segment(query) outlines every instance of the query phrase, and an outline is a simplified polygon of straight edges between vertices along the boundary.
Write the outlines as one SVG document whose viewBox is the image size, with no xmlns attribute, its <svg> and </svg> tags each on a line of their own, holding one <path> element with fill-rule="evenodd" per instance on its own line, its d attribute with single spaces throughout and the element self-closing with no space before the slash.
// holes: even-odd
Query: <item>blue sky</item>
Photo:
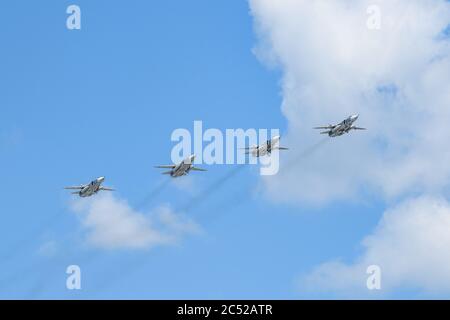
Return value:
<svg viewBox="0 0 450 320">
<path fill-rule="evenodd" d="M 0 298 L 134 298 L 138 299 L 253 298 L 289 299 L 310 297 L 333 298 L 334 294 L 326 290 L 309 295 L 301 292 L 296 279 L 324 262 L 337 258 L 351 263 L 362 253 L 361 240 L 376 227 L 389 201 L 370 189 L 361 201 L 342 199 L 316 204 L 276 201 L 266 194 L 256 166 L 248 166 L 213 192 L 207 188 L 234 169 L 229 165 L 206 166 L 209 172 L 193 172 L 184 185 L 171 182 L 141 208 L 136 207 L 166 180 L 153 165 L 170 163 L 171 133 L 178 128 L 192 129 L 194 120 L 202 120 L 205 128 L 279 128 L 283 134 L 289 130 L 288 122 L 280 107 L 283 101 L 282 68 L 269 68 L 252 52 L 259 41 L 254 28 L 254 21 L 247 1 L 149 1 L 119 2 L 78 0 L 82 15 L 82 30 L 68 30 L 65 26 L 69 1 L 3 1 L 0 5 L 1 61 L 0 171 L 2 200 L 0 206 L 3 221 L 0 225 L 1 251 Z M 103 250 L 89 245 L 80 217 L 70 208 L 74 198 L 62 188 L 67 185 L 85 183 L 99 176 L 106 176 L 105 184 L 117 189 L 114 196 L 144 214 L 161 205 L 181 208 L 199 193 L 205 195 L 199 204 L 184 214 L 201 227 L 201 233 L 185 235 L 174 245 L 142 249 Z M 82 272 L 82 290 L 67 291 L 65 268 L 71 264 L 80 265 Z M 321 137 L 299 137 L 300 142 L 289 152 L 296 153 L 319 141 Z M 417 290 L 406 290 L 402 288 L 388 294 L 394 298 L 416 298 Z M 358 137 L 345 137 L 338 146 L 352 152 L 347 142 Z M 332 117 L 324 115 L 324 125 Z M 308 129 L 318 123 L 307 123 Z M 326 154 L 327 144 L 320 150 Z"/>
</svg>

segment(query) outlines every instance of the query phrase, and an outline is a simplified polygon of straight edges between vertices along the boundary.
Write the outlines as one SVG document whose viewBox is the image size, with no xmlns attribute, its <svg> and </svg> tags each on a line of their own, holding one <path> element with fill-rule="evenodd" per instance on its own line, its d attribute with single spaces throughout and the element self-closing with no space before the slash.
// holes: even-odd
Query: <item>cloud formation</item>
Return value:
<svg viewBox="0 0 450 320">
<path fill-rule="evenodd" d="M 268 194 L 278 201 L 320 204 L 361 197 L 361 190 L 372 192 L 390 200 L 414 192 L 433 192 L 447 186 L 450 178 L 450 149 L 444 147 L 450 139 L 450 44 L 442 35 L 450 20 L 450 3 L 442 0 L 390 0 L 368 1 L 250 0 L 251 7 L 260 41 L 255 51 L 259 58 L 268 64 L 278 66 L 283 70 L 282 89 L 283 100 L 282 111 L 288 121 L 289 130 L 285 143 L 293 150 L 282 157 L 288 160 L 322 138 L 311 127 L 340 122 L 350 114 L 359 113 L 360 117 L 357 124 L 369 128 L 364 132 L 357 132 L 335 139 L 301 161 L 286 174 L 265 178 Z M 367 8 L 375 3 L 381 11 L 381 30 L 368 29 Z"/>
<path fill-rule="evenodd" d="M 386 211 L 374 232 L 363 240 L 363 253 L 352 263 L 348 264 L 338 261 L 327 262 L 315 268 L 309 275 L 301 277 L 298 284 L 299 291 L 303 293 L 325 292 L 339 296 L 358 297 L 376 294 L 386 294 L 397 288 L 412 288 L 428 294 L 450 293 L 450 256 L 449 252 L 450 242 L 450 204 L 447 200 L 437 197 L 423 196 L 418 198 L 408 200 L 392 209 Z M 370 265 L 378 265 L 381 269 L 381 292 L 370 292 L 366 286 L 366 281 L 369 275 L 365 272 Z"/>
<path fill-rule="evenodd" d="M 133 209 L 126 201 L 116 198 L 110 194 L 100 194 L 95 197 L 84 199 L 78 199 L 72 203 L 71 208 L 78 213 L 87 234 L 87 242 L 96 248 L 107 249 L 145 249 L 163 245 L 171 245 L 176 243 L 183 235 L 195 233 L 199 231 L 199 227 L 192 221 L 174 212 L 169 206 L 162 206 L 156 209 L 150 214 L 146 215 Z"/>
<path fill-rule="evenodd" d="M 374 232 L 363 240 L 363 252 L 352 264 L 335 260 L 322 264 L 299 280 L 300 292 L 324 292 L 338 296 L 368 297 L 366 268 L 374 263 L 382 268 L 382 293 L 386 294 L 397 288 L 418 288 L 423 293 L 450 292 L 450 257 L 447 249 L 450 245 L 450 205 L 443 195 L 450 185 L 450 148 L 446 147 L 450 138 L 450 43 L 449 33 L 450 17 L 450 2 L 443 0 L 320 0 L 249 0 L 259 40 L 255 53 L 265 64 L 282 69 L 282 111 L 288 122 L 288 133 L 284 141 L 292 151 L 283 155 L 280 174 L 265 178 L 263 182 L 268 196 L 275 201 L 299 204 L 327 205 L 336 201 L 382 199 L 389 204 L 401 203 L 386 211 Z M 367 127 L 368 131 L 356 132 L 321 143 L 322 137 L 311 127 L 336 123 L 355 113 L 361 114 L 357 125 Z M 380 29 L 369 28 L 368 24 L 376 10 L 380 13 Z"/>
</svg>

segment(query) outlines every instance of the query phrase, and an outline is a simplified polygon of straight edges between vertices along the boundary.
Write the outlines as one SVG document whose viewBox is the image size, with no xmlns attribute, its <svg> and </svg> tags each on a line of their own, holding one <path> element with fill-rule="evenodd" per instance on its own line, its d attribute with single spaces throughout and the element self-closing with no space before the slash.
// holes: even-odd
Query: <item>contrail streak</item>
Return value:
<svg viewBox="0 0 450 320">
<path fill-rule="evenodd" d="M 135 207 L 136 211 L 137 210 L 143 209 L 146 205 L 160 194 L 167 186 L 171 182 L 171 178 L 162 181 L 147 194 Z M 42 293 L 45 288 L 45 284 L 48 283 L 49 279 L 42 278 L 40 282 L 36 284 L 30 293 L 31 297 L 35 297 L 41 293 Z M 91 264 L 99 256 L 88 256 L 84 263 L 87 264 Z"/>
<path fill-rule="evenodd" d="M 44 232 L 49 229 L 63 216 L 63 212 L 59 212 L 49 217 L 40 225 L 32 232 L 29 233 L 34 235 L 30 237 L 23 238 L 15 245 L 10 247 L 10 251 L 4 253 L 0 260 L 4 263 L 11 259 L 16 255 L 23 249 L 27 247 L 31 242 L 33 240 L 38 236 Z"/>
<path fill-rule="evenodd" d="M 179 209 L 179 211 L 186 213 L 199 206 L 203 203 L 222 187 L 227 182 L 233 177 L 237 175 L 246 165 L 239 165 L 228 173 L 214 182 L 202 192 L 195 196 L 184 206 Z M 221 216 L 225 213 L 229 212 L 251 199 L 251 193 L 248 189 L 245 191 L 239 192 L 235 198 L 234 196 L 232 201 L 227 201 L 225 205 L 221 206 L 218 206 L 217 210 L 211 210 L 207 212 L 210 212 L 214 211 L 214 213 L 220 212 Z M 296 155 L 295 157 L 284 166 L 284 169 L 289 169 L 298 164 L 299 161 L 311 155 L 324 144 L 330 140 L 325 138 Z M 129 275 L 137 270 L 144 265 L 149 258 L 145 255 L 141 259 L 137 259 L 130 263 L 126 266 L 121 268 L 114 274 L 118 277 L 109 277 L 108 279 L 115 279 L 119 280 L 120 276 L 124 276 L 124 272 L 128 270 L 125 275 Z M 221 217 L 215 214 L 214 216 L 208 214 L 209 220 L 210 223 Z M 112 281 L 99 286 L 98 289 L 103 289 L 112 283 Z"/>
<path fill-rule="evenodd" d="M 216 192 L 229 180 L 237 174 L 242 171 L 242 169 L 246 167 L 245 165 L 239 165 L 231 170 L 231 171 L 222 177 L 217 180 L 208 187 L 203 191 L 195 196 L 183 207 L 178 211 L 184 212 L 188 212 L 197 206 L 201 205 L 206 199 L 210 197 Z"/>
<path fill-rule="evenodd" d="M 208 222 L 212 222 L 252 199 L 252 193 L 249 188 L 236 193 L 231 199 L 224 202 L 217 206 L 213 209 L 207 212 L 214 212 L 214 215 L 208 215 Z M 280 175 L 289 172 L 288 170 L 297 165 L 303 159 L 313 154 L 330 140 L 329 138 L 325 138 L 310 146 L 301 152 L 295 155 L 295 157 L 288 162 L 282 167 L 283 171 L 280 171 Z"/>
<path fill-rule="evenodd" d="M 70 243 L 68 242 L 76 233 L 66 234 L 63 238 L 58 240 L 58 253 L 50 257 L 42 256 L 39 261 L 31 261 L 20 269 L 17 269 L 12 273 L 0 280 L 0 288 L 4 290 L 9 287 L 15 285 L 18 281 L 22 281 L 26 278 L 33 280 L 33 276 L 39 277 L 31 292 L 27 292 L 30 296 L 26 298 L 33 298 L 41 292 L 50 281 L 53 278 L 57 277 L 65 269 L 52 273 L 51 275 L 42 268 L 48 265 L 62 264 L 64 262 L 71 262 L 71 264 L 82 259 L 78 258 L 75 262 L 73 259 L 73 250 L 62 250 L 62 248 L 70 248 Z M 88 254 L 88 257 L 93 256 Z"/>
<path fill-rule="evenodd" d="M 226 214 L 230 213 L 233 210 L 237 208 L 247 202 L 253 199 L 250 190 L 246 188 L 235 193 L 231 198 L 221 202 L 212 209 L 203 212 L 203 214 L 201 215 L 203 222 L 208 223 L 214 222 Z M 215 214 L 208 214 L 213 213 Z"/>
<path fill-rule="evenodd" d="M 175 211 L 180 212 L 186 213 L 199 206 L 210 197 L 217 191 L 227 182 L 233 177 L 242 171 L 246 166 L 244 165 L 239 165 L 226 174 L 215 181 L 206 188 L 202 192 L 195 196 L 184 206 Z M 109 277 L 109 282 L 101 284 L 96 288 L 100 290 L 103 289 L 112 283 L 112 279 L 118 280 L 122 277 L 127 276 L 136 271 L 141 267 L 143 267 L 148 260 L 149 259 L 147 255 L 143 255 L 143 256 L 137 259 L 116 271 L 113 277 Z M 154 252 L 151 256 L 154 257 Z"/>
<path fill-rule="evenodd" d="M 242 171 L 245 165 L 239 165 L 226 174 L 215 181 L 207 187 L 200 193 L 195 196 L 183 206 L 175 211 L 186 213 L 200 206 L 232 178 Z M 110 276 L 104 281 L 97 286 L 97 290 L 101 290 L 112 284 L 112 282 L 119 281 L 124 277 L 129 275 L 145 265 L 149 258 L 144 252 L 141 257 L 135 258 L 124 266 L 115 271 L 113 277 Z M 208 221 L 212 222 L 239 206 L 252 199 L 251 193 L 249 189 L 237 193 L 233 197 L 231 201 L 226 201 L 225 204 L 217 206 L 217 208 L 207 212 L 214 212 L 214 215 L 208 215 Z M 285 170 L 297 165 L 299 161 L 311 155 L 329 140 L 327 137 L 304 150 L 297 155 L 282 168 Z M 145 206 L 149 201 L 161 193 L 164 188 L 169 184 L 170 178 L 159 184 L 137 207 Z M 152 253 L 152 258 L 155 258 L 155 253 Z M 164 252 L 160 250 L 159 253 Z"/>
<path fill-rule="evenodd" d="M 40 234 L 51 228 L 53 224 L 57 222 L 59 217 L 63 215 L 60 211 L 58 214 L 52 216 L 47 220 L 34 232 L 35 236 L 26 238 L 19 242 L 16 246 L 3 256 L 1 260 L 4 262 L 11 258 L 38 236 Z M 137 204 L 136 209 L 138 210 L 144 208 L 147 204 L 161 193 L 171 181 L 170 179 L 164 179 L 148 194 Z M 30 297 L 36 297 L 45 289 L 45 285 L 49 282 L 50 277 L 41 277 L 40 281 L 34 286 L 30 293 Z M 0 280 L 1 287 L 9 286 L 17 280 L 19 280 L 23 272 L 17 272 L 4 279 Z M 96 257 L 88 255 L 89 256 L 85 259 L 85 263 L 91 263 Z M 35 269 L 36 263 L 30 267 L 24 269 L 23 271 L 29 274 L 28 271 L 32 271 Z M 38 265 L 43 265 L 47 262 L 43 262 Z M 65 257 L 67 257 L 66 253 Z"/>
<path fill-rule="evenodd" d="M 45 273 L 41 275 L 29 292 L 26 299 L 35 299 L 42 295 L 45 291 L 46 286 L 53 280 L 59 278 L 58 275 L 63 272 L 65 272 L 65 268 L 71 264 L 76 264 L 80 266 L 81 270 L 83 270 L 83 266 L 88 263 L 96 257 L 96 254 L 93 252 L 88 253 L 84 258 L 84 262 L 82 259 L 82 254 L 75 258 L 66 251 L 62 256 L 56 256 L 49 260 L 51 261 L 45 261 L 41 264 L 49 263 L 59 266 L 64 266 L 64 268 L 58 271 L 54 270 L 50 273 Z M 41 268 L 32 268 L 35 270 L 41 270 Z"/>
<path fill-rule="evenodd" d="M 330 138 L 327 137 L 312 145 L 298 154 L 290 161 L 286 164 L 285 169 L 287 168 L 288 169 L 295 165 L 301 160 L 311 155 L 326 143 L 330 141 Z"/>
<path fill-rule="evenodd" d="M 166 187 L 170 182 L 170 179 L 164 179 L 164 180 L 160 182 L 157 186 L 136 205 L 136 210 L 142 209 L 144 207 L 152 200 L 160 194 Z"/>
</svg>

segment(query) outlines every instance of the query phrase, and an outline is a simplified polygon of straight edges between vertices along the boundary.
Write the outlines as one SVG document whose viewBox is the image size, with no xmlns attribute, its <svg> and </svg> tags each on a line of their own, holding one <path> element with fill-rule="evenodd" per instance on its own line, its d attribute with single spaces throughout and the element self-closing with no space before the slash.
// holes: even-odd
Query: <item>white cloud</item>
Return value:
<svg viewBox="0 0 450 320">
<path fill-rule="evenodd" d="M 280 67 L 284 75 L 281 83 L 283 100 L 281 109 L 288 122 L 288 131 L 284 144 L 290 147 L 290 151 L 283 154 L 280 173 L 275 176 L 265 177 L 263 181 L 268 196 L 275 201 L 308 204 L 325 205 L 337 200 L 368 200 L 367 195 L 390 203 L 422 194 L 431 196 L 414 198 L 386 212 L 375 232 L 364 240 L 364 252 L 354 263 L 346 264 L 338 260 L 322 264 L 307 276 L 301 278 L 300 287 L 302 292 L 327 292 L 339 295 L 361 296 L 366 294 L 367 265 L 377 264 L 382 267 L 384 293 L 396 288 L 418 288 L 426 292 L 450 292 L 450 256 L 447 252 L 449 245 L 450 211 L 448 201 L 432 195 L 442 195 L 450 185 L 450 148 L 446 147 L 450 138 L 450 43 L 441 33 L 450 24 L 450 2 L 442 0 L 276 0 L 249 0 L 259 40 L 255 53 L 267 65 Z M 368 131 L 356 132 L 334 139 L 321 136 L 311 127 L 338 122 L 352 113 L 360 113 L 358 125 L 368 127 Z M 371 30 L 367 26 L 369 5 L 377 5 L 381 11 L 381 30 Z"/>
<path fill-rule="evenodd" d="M 110 194 L 100 194 L 94 197 L 86 199 L 79 199 L 72 203 L 72 209 L 79 214 L 83 225 L 86 230 L 88 243 L 95 247 L 105 249 L 143 249 L 161 245 L 168 245 L 175 244 L 183 235 L 198 232 L 199 228 L 195 223 L 179 214 L 174 213 L 170 208 L 166 206 L 160 207 L 153 211 L 151 215 L 146 215 L 133 209 L 126 201 L 118 199 Z"/>
<path fill-rule="evenodd" d="M 285 143 L 291 147 L 291 152 L 283 154 L 283 159 L 293 157 L 322 138 L 312 127 L 337 122 L 353 113 L 361 113 L 358 124 L 369 128 L 366 132 L 356 132 L 334 139 L 301 159 L 298 165 L 289 168 L 289 173 L 265 178 L 269 195 L 280 201 L 322 204 L 341 199 L 352 199 L 360 196 L 362 188 L 391 199 L 413 192 L 432 192 L 448 186 L 450 174 L 450 149 L 445 147 L 450 139 L 450 42 L 437 39 L 450 21 L 450 3 L 442 0 L 381 0 L 377 1 L 335 0 L 312 1 L 308 0 L 249 0 L 260 42 L 255 51 L 259 57 L 270 64 L 278 64 L 283 71 L 282 90 L 283 99 L 282 110 L 288 121 L 289 128 Z M 366 25 L 368 17 L 366 10 L 373 3 L 381 8 L 381 30 L 369 30 Z"/>
<path fill-rule="evenodd" d="M 444 199 L 437 197 L 424 196 L 414 199 L 408 200 L 392 209 L 386 211 L 381 221 L 372 234 L 365 238 L 363 242 L 364 252 L 352 264 L 347 264 L 337 261 L 327 262 L 314 269 L 309 275 L 302 276 L 298 284 L 300 292 L 306 293 L 319 292 L 333 294 L 340 296 L 359 297 L 376 293 L 368 290 L 366 286 L 367 275 L 366 270 L 369 265 L 378 265 L 381 269 L 381 293 L 385 294 L 397 288 L 413 288 L 429 294 L 435 294 L 450 293 L 450 250 L 450 203 Z"/>
</svg>

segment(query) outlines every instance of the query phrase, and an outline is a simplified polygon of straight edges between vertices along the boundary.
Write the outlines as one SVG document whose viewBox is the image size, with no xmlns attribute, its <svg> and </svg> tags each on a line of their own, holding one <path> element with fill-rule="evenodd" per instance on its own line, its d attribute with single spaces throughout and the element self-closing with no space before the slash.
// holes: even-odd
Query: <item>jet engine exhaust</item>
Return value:
<svg viewBox="0 0 450 320">
<path fill-rule="evenodd" d="M 184 207 L 179 210 L 182 212 L 187 212 L 196 207 L 200 205 L 210 197 L 217 191 L 230 179 L 239 173 L 246 166 L 240 165 L 231 170 L 231 171 L 215 181 L 201 193 L 193 197 Z"/>
</svg>

